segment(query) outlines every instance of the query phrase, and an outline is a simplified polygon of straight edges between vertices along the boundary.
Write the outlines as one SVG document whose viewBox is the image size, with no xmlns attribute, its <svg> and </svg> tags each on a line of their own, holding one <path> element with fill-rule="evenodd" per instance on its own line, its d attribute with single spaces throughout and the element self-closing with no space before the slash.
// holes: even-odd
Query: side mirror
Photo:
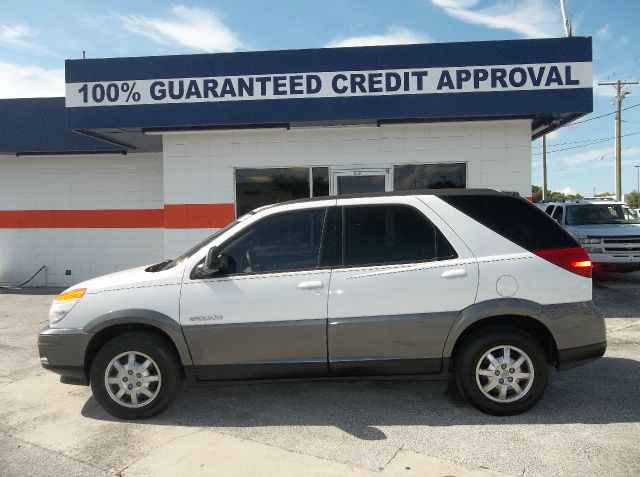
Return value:
<svg viewBox="0 0 640 477">
<path fill-rule="evenodd" d="M 205 260 L 202 267 L 202 272 L 208 275 L 211 274 L 217 273 L 220 271 L 221 267 L 220 259 L 219 258 L 218 247 L 215 246 L 210 248 L 208 252 Z"/>
</svg>

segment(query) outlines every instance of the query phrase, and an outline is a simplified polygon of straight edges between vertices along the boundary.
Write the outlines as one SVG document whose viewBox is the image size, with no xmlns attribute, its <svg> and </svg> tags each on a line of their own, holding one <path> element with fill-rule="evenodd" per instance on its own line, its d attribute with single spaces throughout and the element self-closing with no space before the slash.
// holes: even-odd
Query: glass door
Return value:
<svg viewBox="0 0 640 477">
<path fill-rule="evenodd" d="M 351 169 L 332 169 L 331 174 L 330 195 L 338 195 L 383 192 L 392 190 L 390 168 L 353 168 Z"/>
</svg>

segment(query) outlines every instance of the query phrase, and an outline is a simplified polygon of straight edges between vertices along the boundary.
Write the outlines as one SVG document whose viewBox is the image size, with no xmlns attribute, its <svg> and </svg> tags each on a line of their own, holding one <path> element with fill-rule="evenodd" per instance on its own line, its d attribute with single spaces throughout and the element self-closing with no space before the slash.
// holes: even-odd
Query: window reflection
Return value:
<svg viewBox="0 0 640 477">
<path fill-rule="evenodd" d="M 236 169 L 235 173 L 236 187 L 236 213 L 238 218 L 251 210 L 259 207 L 291 200 L 311 197 L 310 168 L 305 167 L 283 168 L 248 168 Z M 311 172 L 313 183 L 313 197 L 329 196 L 329 167 L 312 167 Z"/>
<path fill-rule="evenodd" d="M 309 168 L 267 168 L 263 169 L 236 169 L 236 208 L 238 217 L 258 207 L 271 204 L 309 197 Z"/>
<path fill-rule="evenodd" d="M 394 168 L 394 190 L 400 190 L 428 189 L 451 188 L 466 188 L 466 164 L 462 163 L 449 163 L 443 164 L 396 165 Z"/>
</svg>

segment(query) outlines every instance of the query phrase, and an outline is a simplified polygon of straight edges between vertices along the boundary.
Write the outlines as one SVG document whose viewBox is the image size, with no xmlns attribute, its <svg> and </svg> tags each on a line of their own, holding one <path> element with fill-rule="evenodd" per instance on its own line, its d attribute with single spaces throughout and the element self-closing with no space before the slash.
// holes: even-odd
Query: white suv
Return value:
<svg viewBox="0 0 640 477">
<path fill-rule="evenodd" d="M 640 270 L 640 220 L 636 212 L 623 202 L 603 199 L 586 200 L 585 199 L 550 203 L 542 203 L 538 205 L 542 209 L 568 231 L 585 249 L 596 270 L 619 272 L 631 272 Z"/>
<path fill-rule="evenodd" d="M 403 375 L 452 372 L 463 395 L 481 411 L 501 415 L 521 413 L 537 403 L 545 390 L 551 367 L 566 369 L 602 357 L 607 345 L 603 318 L 592 302 L 591 263 L 582 248 L 558 225 L 526 200 L 493 191 L 445 190 L 311 199 L 264 207 L 247 214 L 174 260 L 104 276 L 81 283 L 60 294 L 51 305 L 49 326 L 40 332 L 38 344 L 42 366 L 62 375 L 64 382 L 91 384 L 95 398 L 108 413 L 124 419 L 154 416 L 170 403 L 183 381 L 226 381 L 270 378 Z"/>
</svg>

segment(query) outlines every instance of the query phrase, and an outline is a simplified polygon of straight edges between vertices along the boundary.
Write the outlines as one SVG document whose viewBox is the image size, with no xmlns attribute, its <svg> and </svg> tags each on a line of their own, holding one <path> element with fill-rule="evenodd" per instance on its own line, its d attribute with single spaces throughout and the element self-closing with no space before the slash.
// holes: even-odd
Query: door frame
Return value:
<svg viewBox="0 0 640 477">
<path fill-rule="evenodd" d="M 345 166 L 333 166 L 329 168 L 330 183 L 329 184 L 329 196 L 338 196 L 338 187 L 337 185 L 338 177 L 383 176 L 385 179 L 385 191 L 393 191 L 393 166 L 384 164 L 386 165 L 366 166 L 359 165 Z"/>
</svg>

